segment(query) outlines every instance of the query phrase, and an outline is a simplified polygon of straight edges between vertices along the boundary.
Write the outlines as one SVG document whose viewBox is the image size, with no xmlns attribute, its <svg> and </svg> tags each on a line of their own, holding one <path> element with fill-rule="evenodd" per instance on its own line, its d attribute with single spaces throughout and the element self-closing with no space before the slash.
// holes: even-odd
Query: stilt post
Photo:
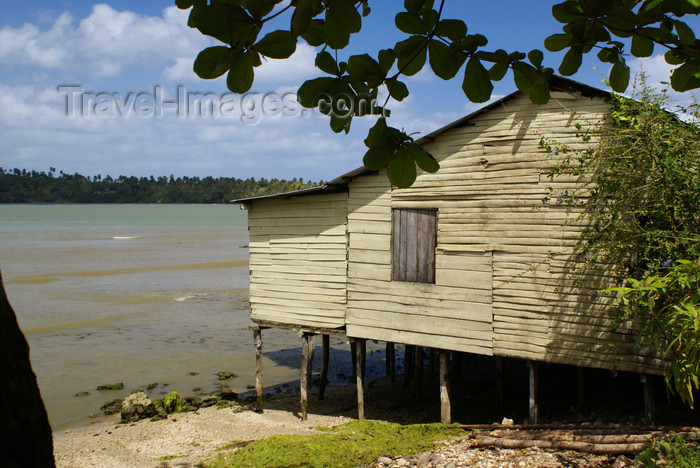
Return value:
<svg viewBox="0 0 700 468">
<path fill-rule="evenodd" d="M 537 402 L 538 384 L 538 367 L 536 361 L 528 361 L 529 373 L 529 416 L 531 424 L 537 424 L 539 421 L 539 411 Z"/>
<path fill-rule="evenodd" d="M 330 348 L 330 340 L 328 334 L 324 334 L 322 337 L 322 358 L 321 363 L 320 378 L 318 400 L 324 400 L 325 396 L 325 392 L 326 386 L 328 382 L 327 376 L 328 372 L 329 356 Z"/>
<path fill-rule="evenodd" d="M 388 374 L 392 383 L 396 382 L 395 381 L 395 346 L 393 342 L 387 342 L 387 352 Z"/>
<path fill-rule="evenodd" d="M 410 381 L 412 376 L 414 364 L 414 347 L 410 345 L 406 345 L 404 351 L 404 373 L 403 388 L 408 389 L 410 385 Z"/>
<path fill-rule="evenodd" d="M 263 414 L 263 376 L 262 374 L 263 370 L 262 335 L 260 327 L 253 330 L 254 336 L 254 342 L 256 357 L 255 389 L 256 393 L 257 404 L 256 411 Z"/>
<path fill-rule="evenodd" d="M 365 341 L 357 338 L 355 341 L 358 346 L 356 346 L 356 372 L 355 370 L 356 377 L 357 391 L 358 413 L 358 419 L 363 421 L 364 417 L 364 373 L 362 367 L 362 351 L 365 347 Z"/>
<path fill-rule="evenodd" d="M 501 412 L 505 411 L 504 410 L 504 381 L 503 362 L 503 358 L 499 356 L 495 357 L 496 375 L 496 390 L 497 404 Z"/>
<path fill-rule="evenodd" d="M 449 382 L 449 351 L 445 350 L 439 350 L 439 357 L 440 387 L 441 415 L 441 422 L 444 424 L 451 424 L 451 410 Z"/>
<path fill-rule="evenodd" d="M 311 339 L 311 335 L 306 333 L 302 334 L 302 350 L 300 375 L 300 395 L 301 419 L 306 421 L 307 417 L 308 395 L 307 397 L 308 383 L 308 372 L 309 350 Z"/>
<path fill-rule="evenodd" d="M 313 372 L 313 365 L 315 353 L 315 335 L 311 334 L 309 338 L 309 356 L 307 364 L 307 381 L 311 383 Z"/>
<path fill-rule="evenodd" d="M 415 346 L 415 372 L 414 370 L 415 379 L 414 386 L 415 384 L 415 393 L 419 395 L 421 391 L 423 371 L 424 359 L 424 350 L 422 346 Z"/>
<path fill-rule="evenodd" d="M 356 371 L 357 369 L 357 354 L 356 350 L 357 346 L 356 342 L 352 339 L 350 342 L 350 351 L 352 362 L 352 377 L 355 378 L 357 377 Z"/>
<path fill-rule="evenodd" d="M 640 377 L 641 382 L 643 383 L 644 391 L 644 419 L 646 424 L 653 425 L 654 423 L 654 400 L 653 381 L 651 376 L 643 373 Z"/>
<path fill-rule="evenodd" d="M 583 411 L 585 404 L 585 367 L 579 366 L 577 369 L 577 402 L 576 407 L 579 412 Z"/>
</svg>

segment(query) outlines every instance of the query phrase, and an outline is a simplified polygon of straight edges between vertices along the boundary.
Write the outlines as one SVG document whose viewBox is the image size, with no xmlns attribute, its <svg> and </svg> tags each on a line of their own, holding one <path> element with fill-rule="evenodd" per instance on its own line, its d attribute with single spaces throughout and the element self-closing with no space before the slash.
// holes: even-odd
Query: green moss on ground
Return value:
<svg viewBox="0 0 700 468">
<path fill-rule="evenodd" d="M 235 451 L 226 453 L 205 461 L 200 465 L 209 468 L 238 467 L 288 467 L 292 466 L 315 467 L 350 467 L 373 462 L 378 456 L 388 456 L 409 455 L 422 452 L 433 448 L 436 442 L 465 434 L 464 430 L 440 424 L 423 424 L 403 425 L 378 421 L 355 421 L 332 428 L 320 428 L 324 433 L 311 435 L 275 435 L 263 440 L 255 441 Z"/>
</svg>

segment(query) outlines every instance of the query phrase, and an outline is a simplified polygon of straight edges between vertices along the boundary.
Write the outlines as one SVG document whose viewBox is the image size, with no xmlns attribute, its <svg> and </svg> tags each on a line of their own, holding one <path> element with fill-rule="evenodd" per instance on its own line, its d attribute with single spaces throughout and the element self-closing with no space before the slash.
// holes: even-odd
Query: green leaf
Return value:
<svg viewBox="0 0 700 468">
<path fill-rule="evenodd" d="M 432 39 L 428 44 L 429 62 L 432 69 L 437 76 L 444 80 L 449 80 L 455 76 L 464 62 L 466 57 L 462 52 L 451 47 L 440 41 Z"/>
<path fill-rule="evenodd" d="M 195 73 L 201 78 L 206 79 L 214 79 L 220 77 L 228 70 L 229 66 L 227 59 L 229 48 L 224 46 L 217 46 L 204 49 L 198 55 L 194 62 L 193 68 Z"/>
<path fill-rule="evenodd" d="M 509 68 L 507 61 L 505 62 L 499 62 L 494 64 L 489 71 L 489 75 L 492 81 L 500 81 L 504 77 L 507 72 Z"/>
<path fill-rule="evenodd" d="M 570 46 L 574 39 L 573 37 L 567 34 L 553 34 L 544 40 L 544 46 L 548 51 L 553 52 L 558 52 Z"/>
<path fill-rule="evenodd" d="M 291 19 L 291 31 L 294 36 L 297 37 L 306 32 L 311 22 L 313 15 L 313 7 L 316 0 L 297 0 L 297 4 Z"/>
<path fill-rule="evenodd" d="M 380 117 L 375 124 L 369 131 L 367 136 L 364 141 L 365 145 L 369 148 L 374 148 L 376 149 L 390 147 L 395 148 L 390 144 L 393 140 L 391 132 L 386 124 L 386 120 L 384 117 Z"/>
<path fill-rule="evenodd" d="M 379 51 L 378 56 L 378 61 L 380 66 L 381 74 L 386 75 L 390 70 L 395 60 L 395 57 L 393 49 L 384 49 Z"/>
<path fill-rule="evenodd" d="M 251 13 L 250 14 L 257 20 L 260 20 L 266 15 L 272 11 L 275 5 L 280 0 L 241 0 L 243 1 L 234 3 L 238 3 Z"/>
<path fill-rule="evenodd" d="M 676 50 L 670 50 L 665 53 L 665 59 L 668 64 L 673 65 L 679 65 L 685 63 L 685 59 L 679 56 Z"/>
<path fill-rule="evenodd" d="M 414 13 L 418 13 L 426 7 L 426 3 L 430 3 L 430 8 L 432 8 L 433 1 L 427 2 L 424 0 L 404 0 L 404 8 L 409 12 Z"/>
<path fill-rule="evenodd" d="M 476 51 L 480 47 L 482 47 L 488 44 L 488 41 L 485 36 L 478 34 L 473 35 L 469 35 L 462 39 L 459 44 L 459 48 L 466 51 L 472 52 Z"/>
<path fill-rule="evenodd" d="M 690 63 L 685 63 L 674 70 L 671 76 L 671 84 L 673 89 L 679 92 L 683 92 L 699 88 L 700 86 L 700 66 Z"/>
<path fill-rule="evenodd" d="M 404 146 L 396 151 L 392 160 L 388 163 L 387 170 L 387 174 L 390 181 L 393 185 L 399 188 L 406 188 L 411 186 L 417 177 L 416 166 L 414 160 Z"/>
<path fill-rule="evenodd" d="M 328 99 L 328 94 L 332 89 L 335 84 L 336 79 L 329 77 L 323 77 L 310 80 L 308 80 L 302 84 L 297 92 L 297 98 L 299 103 L 304 107 L 309 108 L 313 108 L 317 106 L 320 99 L 324 98 Z"/>
<path fill-rule="evenodd" d="M 407 97 L 409 93 L 407 86 L 402 81 L 394 80 L 386 83 L 386 85 L 388 90 L 391 97 L 397 101 L 401 101 Z"/>
<path fill-rule="evenodd" d="M 614 63 L 611 69 L 609 77 L 610 85 L 613 90 L 620 93 L 625 91 L 629 83 L 630 71 L 628 66 L 619 61 Z"/>
<path fill-rule="evenodd" d="M 249 54 L 240 50 L 234 50 L 230 55 L 229 61 L 230 69 L 227 76 L 227 85 L 228 89 L 235 93 L 241 94 L 249 91 L 252 86 L 254 79 L 254 74 L 253 67 Z"/>
<path fill-rule="evenodd" d="M 586 19 L 586 15 L 581 6 L 577 2 L 565 1 L 565 2 L 552 6 L 552 16 L 561 23 L 570 23 Z"/>
<path fill-rule="evenodd" d="M 685 23 L 678 20 L 673 21 L 675 28 L 676 32 L 680 41 L 683 45 L 694 46 L 696 38 L 694 33 L 692 29 Z"/>
<path fill-rule="evenodd" d="M 439 21 L 435 29 L 435 35 L 442 37 L 446 37 L 454 42 L 458 42 L 466 36 L 467 32 L 467 27 L 463 20 L 446 19 Z"/>
<path fill-rule="evenodd" d="M 558 69 L 559 73 L 564 76 L 570 76 L 576 73 L 580 67 L 582 63 L 582 55 L 581 51 L 576 48 L 572 47 L 565 55 Z"/>
<path fill-rule="evenodd" d="M 338 65 L 332 55 L 328 52 L 324 50 L 317 54 L 315 61 L 315 65 L 320 69 L 325 72 L 332 75 L 338 75 L 339 73 Z"/>
<path fill-rule="evenodd" d="M 224 5 L 216 3 L 211 5 L 203 6 L 193 9 L 191 14 L 194 23 L 201 33 L 215 38 L 227 44 L 236 44 L 248 37 L 254 42 L 256 36 L 250 34 L 255 21 L 243 8 L 233 5 Z"/>
<path fill-rule="evenodd" d="M 396 44 L 394 49 L 398 62 L 399 71 L 408 76 L 414 75 L 423 68 L 425 64 L 427 51 L 426 43 L 427 39 L 421 36 L 412 36 L 407 39 Z"/>
<path fill-rule="evenodd" d="M 294 37 L 289 31 L 283 30 L 278 30 L 269 33 L 256 43 L 252 48 L 265 56 L 275 59 L 284 59 L 290 57 L 296 49 L 296 41 Z"/>
<path fill-rule="evenodd" d="M 305 32 L 300 35 L 309 45 L 314 46 L 321 46 L 324 42 L 324 28 L 325 22 L 320 19 L 315 19 L 311 21 L 311 22 Z"/>
<path fill-rule="evenodd" d="M 531 101 L 535 104 L 543 104 L 548 102 L 550 97 L 549 90 L 549 84 L 545 77 L 533 67 L 523 62 L 514 62 L 512 66 L 513 70 L 514 81 L 519 90 L 528 95 Z"/>
<path fill-rule="evenodd" d="M 462 88 L 465 94 L 470 101 L 477 103 L 485 102 L 490 98 L 493 87 L 489 73 L 476 57 L 471 57 L 465 68 L 464 78 Z"/>
<path fill-rule="evenodd" d="M 533 65 L 537 68 L 540 68 L 544 57 L 542 51 L 535 49 L 528 53 L 528 59 L 532 65 Z"/>
<path fill-rule="evenodd" d="M 374 88 L 380 85 L 383 81 L 383 76 L 379 64 L 372 57 L 367 54 L 361 55 L 354 55 L 349 58 L 347 71 L 350 76 L 351 80 L 356 81 L 365 82 L 370 88 Z"/>
<path fill-rule="evenodd" d="M 375 171 L 377 171 L 387 166 L 393 155 L 395 150 L 392 146 L 385 148 L 370 148 L 365 154 L 363 158 L 363 165 L 368 169 Z"/>
<path fill-rule="evenodd" d="M 184 10 L 194 6 L 206 5 L 206 0 L 176 0 L 175 3 L 178 8 Z"/>
<path fill-rule="evenodd" d="M 407 34 L 422 34 L 426 33 L 426 31 L 422 19 L 417 15 L 413 13 L 407 12 L 399 12 L 395 17 L 395 24 L 398 29 L 403 32 Z"/>
<path fill-rule="evenodd" d="M 648 57 L 653 54 L 654 46 L 654 42 L 647 38 L 638 34 L 632 36 L 631 48 L 630 51 L 636 57 Z"/>
<path fill-rule="evenodd" d="M 354 0 L 334 0 L 328 3 L 328 8 L 326 11 L 325 22 L 323 31 L 326 44 L 333 49 L 342 49 L 348 45 L 351 33 L 356 33 L 360 31 L 362 21 L 360 13 L 355 8 L 355 4 Z"/>
<path fill-rule="evenodd" d="M 415 143 L 409 142 L 404 145 L 405 151 L 407 151 L 422 170 L 431 173 L 436 173 L 439 169 L 439 164 L 433 155 Z"/>
</svg>

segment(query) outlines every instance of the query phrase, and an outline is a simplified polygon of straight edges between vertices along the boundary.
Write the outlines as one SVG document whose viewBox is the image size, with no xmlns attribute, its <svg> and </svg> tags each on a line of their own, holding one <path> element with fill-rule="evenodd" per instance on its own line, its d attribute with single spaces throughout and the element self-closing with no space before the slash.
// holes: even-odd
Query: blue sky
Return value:
<svg viewBox="0 0 700 468">
<path fill-rule="evenodd" d="M 365 149 L 362 140 L 373 121 L 357 118 L 349 135 L 332 133 L 324 116 L 303 114 L 294 105 L 291 112 L 280 112 L 279 104 L 291 101 L 300 82 L 323 74 L 313 68 L 314 50 L 301 44 L 290 61 L 270 61 L 257 70 L 255 86 L 241 104 L 232 96 L 221 97 L 226 91 L 224 80 L 202 81 L 191 70 L 193 61 L 200 50 L 215 43 L 186 26 L 187 13 L 176 9 L 172 3 L 152 0 L 98 3 L 72 0 L 15 2 L 0 0 L 0 135 L 0 167 L 48 170 L 51 166 L 69 173 L 149 176 L 162 175 L 329 179 L 360 166 Z M 526 52 L 535 48 L 543 49 L 543 40 L 561 29 L 550 13 L 552 3 L 543 0 L 519 1 L 480 1 L 448 0 L 443 18 L 462 18 L 471 32 L 487 35 L 490 49 Z M 432 131 L 478 108 L 463 97 L 460 77 L 446 83 L 426 70 L 406 80 L 412 94 L 405 102 L 391 104 L 393 124 L 419 134 Z M 405 37 L 393 27 L 393 16 L 400 3 L 374 0 L 362 33 L 353 37 L 349 50 L 340 52 L 341 59 L 349 54 L 388 47 Z M 226 115 L 206 116 L 165 105 L 156 116 L 157 100 L 174 101 L 178 94 L 212 93 L 218 102 L 229 100 Z M 589 57 L 573 79 L 604 89 L 601 73 L 607 74 L 608 66 Z M 670 71 L 660 54 L 643 60 L 629 58 L 634 72 L 643 66 L 654 82 L 666 80 Z M 515 90 L 510 76 L 495 85 L 494 98 Z M 557 68 L 561 54 L 545 54 L 545 65 Z M 685 19 L 696 32 L 700 30 L 698 17 Z M 675 98 L 689 103 L 688 93 Z M 85 107 L 79 105 L 78 97 L 83 95 Z M 240 111 L 244 103 L 252 111 Z M 138 113 L 139 102 L 147 107 Z M 103 103 L 95 108 L 97 98 Z"/>
</svg>

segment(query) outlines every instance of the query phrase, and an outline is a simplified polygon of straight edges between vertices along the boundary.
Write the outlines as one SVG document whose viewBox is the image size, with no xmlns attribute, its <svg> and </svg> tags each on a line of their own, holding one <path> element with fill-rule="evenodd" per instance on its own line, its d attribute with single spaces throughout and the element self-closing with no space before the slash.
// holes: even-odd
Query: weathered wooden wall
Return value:
<svg viewBox="0 0 700 468">
<path fill-rule="evenodd" d="M 345 325 L 347 254 L 347 227 L 346 223 L 347 193 L 298 196 L 289 199 L 277 198 L 257 200 L 249 206 L 250 252 L 250 287 L 251 319 L 291 326 L 307 327 L 340 328 Z"/>
<path fill-rule="evenodd" d="M 349 250 L 348 279 L 347 331 L 350 336 L 472 352 L 624 370 L 660 369 L 660 361 L 644 358 L 634 351 L 632 333 L 613 329 L 614 322 L 605 311 L 609 298 L 594 294 L 596 289 L 607 283 L 605 277 L 589 277 L 583 286 L 568 275 L 573 260 L 572 250 L 579 227 L 569 223 L 576 215 L 568 205 L 552 200 L 544 207 L 541 201 L 550 186 L 561 192 L 573 188 L 573 180 L 549 181 L 545 175 L 553 157 L 538 147 L 541 137 L 580 147 L 575 122 L 585 126 L 601 122 L 610 105 L 601 98 L 588 98 L 574 93 L 554 92 L 555 99 L 545 106 L 533 106 L 525 96 L 517 96 L 474 118 L 469 124 L 449 130 L 423 146 L 440 160 L 441 168 L 436 174 L 421 173 L 411 189 L 391 189 L 384 174 L 357 177 L 349 184 L 348 213 Z M 438 231 L 435 284 L 391 282 L 391 256 L 392 208 L 438 209 Z"/>
</svg>

